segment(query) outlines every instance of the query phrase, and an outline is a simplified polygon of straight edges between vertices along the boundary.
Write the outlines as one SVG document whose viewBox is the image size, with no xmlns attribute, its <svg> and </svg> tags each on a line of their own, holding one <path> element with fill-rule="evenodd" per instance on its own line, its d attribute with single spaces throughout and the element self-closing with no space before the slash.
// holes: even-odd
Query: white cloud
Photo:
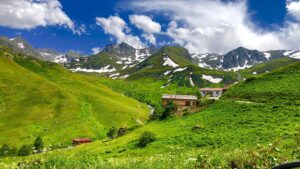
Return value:
<svg viewBox="0 0 300 169">
<path fill-rule="evenodd" d="M 288 12 L 288 13 L 294 17 L 299 21 L 300 21 L 300 1 L 294 1 L 288 0 L 287 3 L 286 7 Z"/>
<path fill-rule="evenodd" d="M 102 48 L 100 47 L 96 47 L 92 48 L 92 51 L 94 55 L 95 55 L 102 51 Z"/>
<path fill-rule="evenodd" d="M 163 15 L 170 19 L 170 22 L 166 32 L 175 42 L 189 49 L 190 52 L 200 53 L 211 52 L 215 52 L 224 53 L 237 47 L 242 46 L 252 49 L 266 50 L 275 49 L 296 48 L 300 48 L 300 25 L 298 22 L 290 21 L 286 21 L 284 27 L 271 31 L 266 31 L 256 26 L 250 18 L 246 0 L 242 0 L 229 2 L 225 2 L 220 0 L 177 0 L 171 2 L 167 0 L 136 0 L 130 2 L 130 8 L 141 13 L 151 13 L 155 15 Z M 291 15 L 300 21 L 300 1 L 289 0 L 287 3 L 287 8 L 290 15 Z"/>
<path fill-rule="evenodd" d="M 137 28 L 142 30 L 144 32 L 142 35 L 143 38 L 147 40 L 150 44 L 155 45 L 156 45 L 156 39 L 154 35 L 156 33 L 160 33 L 161 31 L 161 25 L 158 23 L 154 21 L 149 17 L 144 15 L 130 15 L 129 18 L 131 23 L 137 27 Z"/>
<path fill-rule="evenodd" d="M 150 44 L 155 45 L 157 44 L 155 36 L 152 34 L 142 34 L 142 37 L 150 43 Z"/>
<path fill-rule="evenodd" d="M 136 48 L 143 48 L 144 46 L 139 37 L 131 35 L 130 32 L 130 30 L 127 25 L 125 21 L 121 18 L 117 16 L 110 16 L 109 18 L 105 18 L 97 17 L 96 20 L 96 24 L 102 27 L 106 34 L 109 34 L 115 37 L 116 38 L 118 43 L 126 42 L 127 43 L 132 46 Z"/>
<path fill-rule="evenodd" d="M 71 19 L 66 15 L 62 9 L 62 6 L 58 0 L 0 0 L 0 25 L 12 28 L 19 29 L 32 29 L 41 26 L 58 25 L 67 27 L 73 31 L 73 33 L 79 34 L 83 33 L 84 29 L 77 29 Z"/>
<path fill-rule="evenodd" d="M 150 17 L 143 15 L 131 15 L 129 18 L 131 23 L 135 25 L 138 28 L 142 30 L 146 33 L 159 33 L 161 30 L 161 25 L 158 23 L 153 21 Z"/>
</svg>

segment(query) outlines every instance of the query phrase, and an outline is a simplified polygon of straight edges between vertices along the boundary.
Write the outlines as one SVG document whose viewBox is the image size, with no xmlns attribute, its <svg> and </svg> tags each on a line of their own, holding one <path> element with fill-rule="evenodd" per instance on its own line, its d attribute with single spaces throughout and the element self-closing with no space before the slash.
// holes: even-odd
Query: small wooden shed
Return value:
<svg viewBox="0 0 300 169">
<path fill-rule="evenodd" d="M 76 145 L 78 145 L 92 142 L 92 140 L 88 138 L 77 138 L 72 140 L 73 142 L 74 147 Z"/>
</svg>

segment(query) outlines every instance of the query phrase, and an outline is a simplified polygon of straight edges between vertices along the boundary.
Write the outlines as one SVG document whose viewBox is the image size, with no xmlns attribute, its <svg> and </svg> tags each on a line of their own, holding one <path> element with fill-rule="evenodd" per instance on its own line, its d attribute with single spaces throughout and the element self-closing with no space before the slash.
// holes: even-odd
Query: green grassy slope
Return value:
<svg viewBox="0 0 300 169">
<path fill-rule="evenodd" d="M 230 89 L 223 97 L 236 99 L 241 100 L 246 100 L 256 102 L 270 103 L 296 105 L 300 105 L 300 92 L 299 88 L 300 74 L 300 62 L 278 69 L 272 72 L 261 75 L 254 77 L 249 78 L 244 82 L 237 85 Z"/>
<path fill-rule="evenodd" d="M 294 63 L 298 61 L 298 60 L 292 58 L 286 57 L 281 57 L 283 58 L 274 59 L 272 60 L 261 64 L 255 65 L 253 67 L 240 71 L 243 75 L 247 76 L 247 74 L 248 74 L 252 75 L 255 71 L 258 74 L 260 74 L 273 71 L 273 70 L 286 66 Z"/>
<path fill-rule="evenodd" d="M 113 140 L 108 140 L 98 141 L 90 144 L 79 146 L 71 150 L 60 150 L 49 154 L 34 156 L 25 159 L 29 161 L 33 159 L 44 159 L 42 165 L 71 168 L 78 166 L 81 168 L 87 168 L 91 166 L 95 168 L 157 168 L 194 168 L 198 156 L 203 157 L 204 168 L 228 168 L 233 161 L 241 168 L 246 168 L 250 166 L 255 166 L 263 168 L 268 168 L 286 160 L 291 161 L 297 158 L 300 153 L 298 149 L 297 137 L 300 117 L 300 111 L 299 107 L 282 107 L 274 109 L 272 105 L 256 104 L 238 103 L 231 101 L 219 101 L 202 112 L 182 117 L 176 117 L 163 121 L 152 122 L 143 127 L 139 128 L 124 136 Z M 135 146 L 141 133 L 145 131 L 152 131 L 158 139 L 144 148 L 139 148 Z M 193 130 L 196 125 L 197 129 Z"/>
<path fill-rule="evenodd" d="M 298 86 L 300 71 L 300 62 L 267 74 L 262 75 L 256 78 L 249 79 L 243 83 L 233 86 L 224 96 L 222 100 L 218 101 L 202 111 L 194 114 L 181 117 L 175 117 L 162 121 L 158 121 L 152 122 L 131 132 L 124 136 L 113 140 L 102 140 L 90 144 L 79 146 L 71 150 L 61 150 L 48 154 L 29 157 L 24 160 L 43 159 L 41 166 L 51 166 L 72 168 L 78 166 L 81 168 L 87 168 L 91 166 L 101 168 L 195 168 L 195 165 L 200 165 L 200 168 L 232 168 L 232 166 L 237 166 L 235 168 L 268 168 L 286 161 L 294 161 L 300 158 L 300 131 L 299 133 L 300 107 L 294 103 L 300 95 Z M 144 148 L 138 148 L 135 146 L 141 133 L 145 131 L 152 131 L 158 139 Z M 242 101 L 249 100 L 255 103 Z M 10 162 L 9 158 L 6 162 Z"/>
<path fill-rule="evenodd" d="M 116 93 L 100 83 L 95 78 L 72 73 L 56 64 L 38 61 L 33 59 L 16 56 L 1 50 L 0 59 L 0 129 L 1 133 L 0 138 L 0 145 L 5 143 L 14 146 L 30 143 L 38 136 L 44 137 L 47 145 L 52 144 L 70 144 L 70 140 L 76 137 L 89 137 L 95 139 L 104 138 L 108 129 L 113 125 L 118 127 L 123 126 L 132 127 L 140 124 L 136 120 L 145 122 L 148 117 L 149 110 L 147 106 L 136 101 Z"/>
</svg>

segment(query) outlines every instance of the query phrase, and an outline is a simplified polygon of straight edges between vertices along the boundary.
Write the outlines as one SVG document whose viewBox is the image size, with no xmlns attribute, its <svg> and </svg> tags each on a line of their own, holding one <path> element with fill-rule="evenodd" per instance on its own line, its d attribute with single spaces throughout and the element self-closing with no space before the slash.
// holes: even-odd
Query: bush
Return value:
<svg viewBox="0 0 300 169">
<path fill-rule="evenodd" d="M 31 154 L 32 152 L 32 146 L 30 145 L 23 145 L 19 150 L 18 155 L 21 156 L 27 156 Z"/>
<path fill-rule="evenodd" d="M 107 133 L 107 136 L 112 139 L 115 138 L 116 138 L 117 134 L 117 128 L 113 126 L 114 127 L 111 127 Z"/>
<path fill-rule="evenodd" d="M 119 128 L 117 136 L 120 137 L 118 136 L 122 136 L 126 134 L 127 130 L 127 128 L 126 127 L 123 127 Z"/>
<path fill-rule="evenodd" d="M 5 157 L 3 156 L 8 156 L 9 152 L 9 150 L 10 150 L 8 145 L 6 144 L 5 144 L 1 147 L 0 152 L 0 156 Z"/>
<path fill-rule="evenodd" d="M 163 112 L 161 116 L 161 119 L 165 119 L 169 117 L 173 111 L 175 111 L 177 108 L 173 102 L 169 102 L 166 106 L 164 111 Z"/>
<path fill-rule="evenodd" d="M 143 132 L 139 139 L 139 141 L 137 145 L 137 146 L 142 148 L 145 147 L 150 143 L 155 141 L 156 139 L 155 135 L 153 135 L 155 134 L 149 131 L 144 131 L 146 132 Z"/>
<path fill-rule="evenodd" d="M 44 145 L 43 141 L 41 137 L 37 137 L 34 143 L 34 147 L 37 152 L 37 153 L 41 153 L 44 147 Z"/>
</svg>

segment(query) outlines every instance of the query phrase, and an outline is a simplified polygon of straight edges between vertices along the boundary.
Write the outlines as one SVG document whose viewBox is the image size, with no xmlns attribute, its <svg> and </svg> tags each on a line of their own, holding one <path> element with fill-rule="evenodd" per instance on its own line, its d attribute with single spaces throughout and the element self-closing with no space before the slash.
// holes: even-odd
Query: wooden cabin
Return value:
<svg viewBox="0 0 300 169">
<path fill-rule="evenodd" d="M 173 102 L 176 106 L 181 107 L 190 107 L 197 106 L 197 103 L 198 97 L 193 95 L 178 95 L 164 94 L 162 97 L 162 102 L 163 106 L 166 106 L 169 102 Z"/>
<path fill-rule="evenodd" d="M 87 143 L 91 143 L 93 141 L 91 139 L 87 138 L 77 138 L 72 140 L 73 142 L 73 144 L 74 146 Z"/>
</svg>

